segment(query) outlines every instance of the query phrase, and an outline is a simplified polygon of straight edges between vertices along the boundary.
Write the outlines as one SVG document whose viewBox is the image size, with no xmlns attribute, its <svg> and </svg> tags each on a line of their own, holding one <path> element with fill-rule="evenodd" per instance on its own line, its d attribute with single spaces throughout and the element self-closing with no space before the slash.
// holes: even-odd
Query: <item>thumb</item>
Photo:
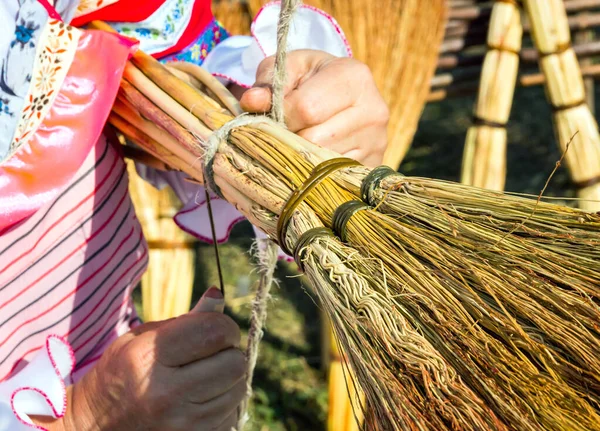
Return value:
<svg viewBox="0 0 600 431">
<path fill-rule="evenodd" d="M 205 292 L 195 307 L 190 311 L 193 313 L 212 312 L 216 312 L 223 313 L 225 304 L 223 296 L 220 290 L 215 287 L 211 287 Z"/>
<path fill-rule="evenodd" d="M 265 113 L 271 111 L 272 95 L 272 86 L 274 77 L 275 57 L 274 55 L 264 59 L 259 65 L 256 74 L 256 81 L 252 88 L 246 91 L 240 99 L 240 104 L 243 110 L 252 113 Z M 325 52 L 309 50 L 296 50 L 288 53 L 286 63 L 286 81 L 284 87 L 284 94 L 287 95 L 304 81 L 319 70 L 325 63 L 335 57 Z"/>
</svg>

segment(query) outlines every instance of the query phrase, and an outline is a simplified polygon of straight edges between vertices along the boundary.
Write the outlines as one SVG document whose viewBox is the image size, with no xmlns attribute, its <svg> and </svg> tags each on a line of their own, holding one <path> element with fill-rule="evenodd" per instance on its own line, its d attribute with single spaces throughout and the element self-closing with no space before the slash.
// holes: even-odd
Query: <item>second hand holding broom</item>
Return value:
<svg viewBox="0 0 600 431">
<path fill-rule="evenodd" d="M 185 84 L 152 59 L 140 53 L 132 60 L 119 99 L 143 116 L 161 117 L 155 122 L 172 137 L 163 141 L 144 139 L 156 131 L 132 115 L 133 125 L 115 114 L 110 120 L 128 136 L 137 133 L 135 142 L 176 169 L 183 170 L 202 183 L 207 182 L 255 224 L 295 256 L 327 312 L 365 396 L 369 416 L 366 429 L 401 430 L 600 430 L 598 407 L 600 399 L 600 344 L 599 321 L 600 219 L 598 215 L 447 182 L 404 177 L 384 168 L 371 170 L 314 145 L 260 117 L 241 118 L 232 123 L 232 111 L 225 108 L 226 90 L 209 77 L 197 78 L 217 96 L 218 102 Z M 205 143 L 225 124 L 227 133 L 219 132 L 217 153 L 207 162 L 202 144 L 191 144 L 185 134 L 190 129 Z M 290 196 L 303 196 L 294 200 L 298 207 L 290 208 Z"/>
</svg>

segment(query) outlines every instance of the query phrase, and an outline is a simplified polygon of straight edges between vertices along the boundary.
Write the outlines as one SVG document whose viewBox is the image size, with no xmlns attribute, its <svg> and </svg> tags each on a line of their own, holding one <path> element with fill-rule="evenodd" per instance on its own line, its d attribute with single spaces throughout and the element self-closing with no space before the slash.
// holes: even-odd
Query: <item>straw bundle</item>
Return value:
<svg viewBox="0 0 600 431">
<path fill-rule="evenodd" d="M 212 0 L 212 12 L 215 17 L 231 35 L 250 35 L 250 25 L 253 15 L 251 16 L 246 2 L 242 0 Z"/>
<path fill-rule="evenodd" d="M 600 332 L 598 328 L 600 268 L 600 215 L 447 182 L 405 177 L 389 169 L 369 169 L 308 142 L 261 117 L 243 116 L 231 122 L 240 112 L 231 94 L 198 68 L 194 75 L 218 97 L 217 101 L 183 83 L 154 60 L 139 52 L 126 69 L 119 104 L 110 121 L 153 155 L 216 190 L 295 257 L 327 313 L 366 400 L 367 429 L 382 430 L 600 430 Z"/>
<path fill-rule="evenodd" d="M 597 124 L 586 103 L 584 85 L 578 61 L 571 45 L 570 32 L 565 7 L 562 0 L 525 0 L 524 5 L 532 24 L 532 33 L 536 47 L 540 54 L 540 67 L 546 79 L 547 96 L 554 110 L 553 115 L 558 142 L 564 146 L 571 136 L 578 132 L 566 159 L 572 178 L 578 190 L 578 197 L 584 199 L 580 205 L 584 209 L 595 211 L 600 210 L 600 203 L 593 200 L 600 200 L 600 136 Z"/>
<path fill-rule="evenodd" d="M 443 38 L 446 13 L 445 0 L 387 0 L 379 1 L 357 0 L 309 0 L 304 2 L 321 9 L 335 17 L 347 36 L 355 57 L 369 66 L 377 84 L 390 109 L 389 142 L 383 163 L 389 166 L 398 168 L 411 143 L 429 92 L 430 82 L 435 70 L 440 45 Z M 248 0 L 251 16 L 255 15 L 261 6 L 271 0 Z"/>
<path fill-rule="evenodd" d="M 128 169 L 130 180 L 130 194 L 146 239 L 149 245 L 149 266 L 141 280 L 143 320 L 147 322 L 163 320 L 178 316 L 187 313 L 191 304 L 194 273 L 195 252 L 193 248 L 194 242 L 193 238 L 179 229 L 173 221 L 172 217 L 181 205 L 178 199 L 170 189 L 158 190 L 147 183 L 136 173 L 133 163 L 128 162 Z"/>
<path fill-rule="evenodd" d="M 522 28 L 519 9 L 516 3 L 503 1 L 494 3 L 491 17 L 487 43 L 488 49 L 483 65 L 477 102 L 474 109 L 473 124 L 468 130 L 465 144 L 461 180 L 465 184 L 496 190 L 503 190 L 506 176 L 506 149 L 507 139 L 506 124 L 510 114 L 518 70 L 522 36 Z"/>
<path fill-rule="evenodd" d="M 432 80 L 428 101 L 438 101 L 447 97 L 472 95 L 477 93 L 482 64 L 486 55 L 487 36 L 489 31 L 491 12 L 496 1 L 452 1 L 448 3 L 449 9 L 444 40 L 441 47 L 436 74 Z M 600 26 L 600 0 L 564 0 L 564 6 L 568 14 L 568 22 L 574 42 L 573 48 L 581 62 L 581 69 L 584 76 L 597 78 L 600 74 L 600 68 L 594 63 L 600 54 L 600 43 L 589 33 L 595 33 Z M 545 77 L 537 69 L 539 55 L 535 48 L 530 46 L 532 24 L 527 20 L 523 20 L 524 48 L 520 52 L 521 73 L 518 81 L 521 86 L 542 85 Z"/>
</svg>

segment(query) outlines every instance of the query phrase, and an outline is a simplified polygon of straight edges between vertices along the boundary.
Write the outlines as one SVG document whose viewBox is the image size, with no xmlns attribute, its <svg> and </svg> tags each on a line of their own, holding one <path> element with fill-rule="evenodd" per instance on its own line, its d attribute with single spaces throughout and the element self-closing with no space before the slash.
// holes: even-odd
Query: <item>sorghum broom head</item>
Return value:
<svg viewBox="0 0 600 431">
<path fill-rule="evenodd" d="M 506 127 L 512 104 L 519 63 L 519 52 L 522 40 L 522 29 L 519 6 L 514 2 L 496 2 L 492 9 L 487 39 L 488 51 L 485 56 L 482 70 L 478 96 L 473 115 L 473 125 L 468 129 L 463 158 L 461 181 L 466 184 L 494 190 L 503 190 L 506 176 L 506 146 L 507 140 Z"/>
<path fill-rule="evenodd" d="M 598 293 L 600 261 L 600 216 L 572 209 L 452 183 L 400 176 L 392 170 L 377 169 L 373 171 L 316 146 L 263 119 L 247 116 L 218 138 L 199 135 L 200 141 L 194 149 L 184 139 L 176 152 L 196 161 L 191 167 L 176 156 L 172 141 L 166 140 L 164 150 L 175 167 L 186 168 L 197 181 L 207 181 L 255 224 L 295 255 L 328 316 L 365 397 L 369 416 L 366 429 L 399 430 L 596 430 L 600 429 L 598 410 L 600 390 L 600 347 Z M 179 114 L 178 105 L 209 129 L 217 129 L 233 119 L 235 109 L 226 109 L 188 86 L 153 61 L 136 54 L 133 62 L 143 70 L 143 74 L 130 73 L 120 96 L 143 115 L 151 115 L 162 129 L 177 132 L 189 122 L 176 123 L 170 116 Z M 217 151 L 209 170 L 201 169 L 209 141 Z M 135 128 L 148 126 L 131 115 Z M 158 116 L 155 103 L 165 110 Z"/>
<path fill-rule="evenodd" d="M 355 57 L 369 66 L 378 87 L 390 108 L 390 118 L 388 130 L 388 146 L 383 163 L 397 169 L 410 146 L 429 92 L 431 79 L 435 71 L 446 22 L 446 2 L 441 0 L 308 0 L 304 2 L 321 9 L 335 17 L 347 36 Z M 250 0 L 249 4 L 253 17 L 259 8 L 271 0 Z"/>
<path fill-rule="evenodd" d="M 563 147 L 570 137 L 577 133 L 571 149 L 565 158 L 573 181 L 578 191 L 582 210 L 600 211 L 600 135 L 598 125 L 586 103 L 585 96 L 585 89 L 579 64 L 572 46 L 568 20 L 563 0 L 524 0 L 523 4 L 531 23 L 532 36 L 540 56 L 540 67 L 546 79 L 546 93 L 554 112 L 553 116 L 558 141 Z"/>
</svg>

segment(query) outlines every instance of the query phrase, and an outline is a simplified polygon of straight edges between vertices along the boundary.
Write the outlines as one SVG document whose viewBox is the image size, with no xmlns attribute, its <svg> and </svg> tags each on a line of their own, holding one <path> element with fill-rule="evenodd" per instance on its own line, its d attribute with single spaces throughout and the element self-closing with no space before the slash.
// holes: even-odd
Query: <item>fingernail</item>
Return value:
<svg viewBox="0 0 600 431">
<path fill-rule="evenodd" d="M 223 300 L 223 296 L 221 290 L 214 286 L 212 286 L 204 293 L 202 297 L 205 298 L 211 298 L 216 299 Z"/>
<path fill-rule="evenodd" d="M 223 296 L 221 291 L 215 287 L 211 287 L 205 292 L 199 301 L 197 305 L 193 308 L 192 312 L 223 312 L 225 304 Z"/>
<path fill-rule="evenodd" d="M 267 87 L 263 87 L 257 86 L 259 87 L 252 87 L 245 92 L 251 96 L 255 96 L 260 94 L 264 94 L 268 92 L 268 88 Z"/>
</svg>

